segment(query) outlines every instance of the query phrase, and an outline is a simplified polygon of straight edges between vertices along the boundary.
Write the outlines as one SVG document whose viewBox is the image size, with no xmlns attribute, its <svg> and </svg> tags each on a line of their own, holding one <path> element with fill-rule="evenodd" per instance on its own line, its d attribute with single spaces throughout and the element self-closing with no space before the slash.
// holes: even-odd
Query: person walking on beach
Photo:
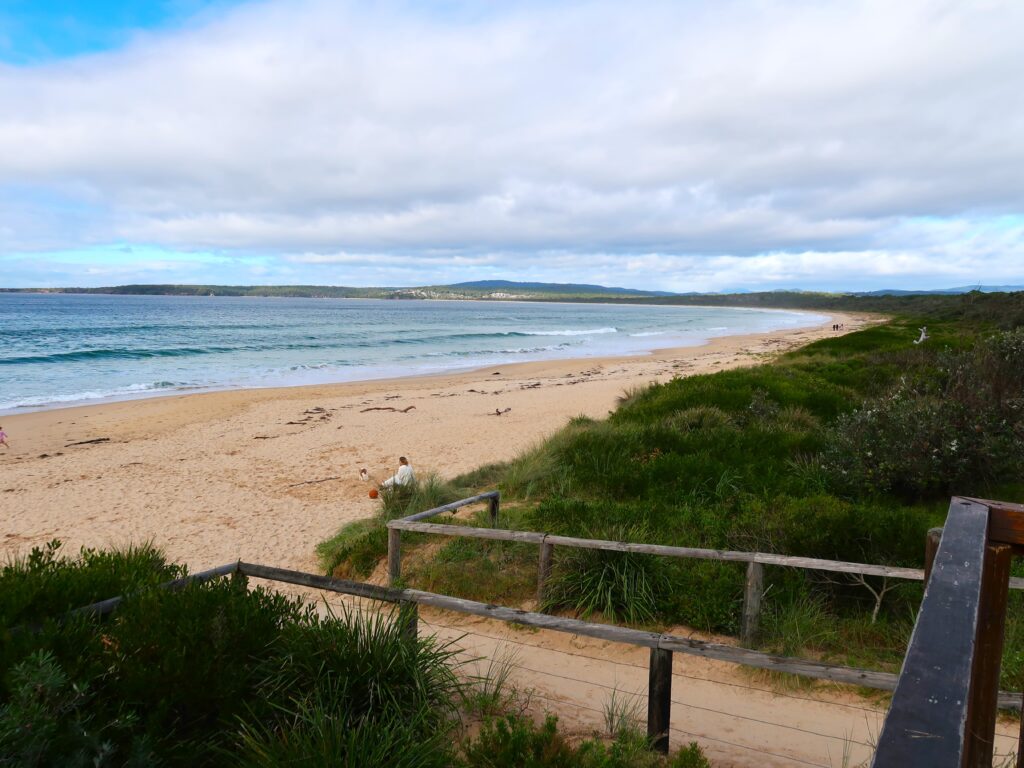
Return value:
<svg viewBox="0 0 1024 768">
<path fill-rule="evenodd" d="M 6 450 L 11 449 L 7 440 L 7 436 L 1 425 L 0 427 L 0 445 L 3 445 Z"/>
<path fill-rule="evenodd" d="M 399 456 L 399 466 L 397 472 L 391 477 L 383 481 L 380 485 L 381 488 L 392 488 L 398 486 L 406 486 L 412 484 L 415 480 L 413 469 L 405 456 Z"/>
</svg>

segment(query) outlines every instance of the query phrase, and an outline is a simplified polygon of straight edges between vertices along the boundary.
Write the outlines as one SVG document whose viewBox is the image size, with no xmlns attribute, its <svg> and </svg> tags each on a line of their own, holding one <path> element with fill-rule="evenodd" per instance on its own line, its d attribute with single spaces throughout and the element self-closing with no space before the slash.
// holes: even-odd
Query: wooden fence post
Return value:
<svg viewBox="0 0 1024 768">
<path fill-rule="evenodd" d="M 500 498 L 496 495 L 489 497 L 489 510 L 491 523 L 491 527 L 493 528 L 497 527 L 500 507 Z"/>
<path fill-rule="evenodd" d="M 537 599 L 538 611 L 544 601 L 544 597 L 547 581 L 549 580 L 552 567 L 554 545 L 547 543 L 545 534 L 545 538 L 540 542 L 537 584 Z"/>
<path fill-rule="evenodd" d="M 998 707 L 999 681 L 1004 638 L 1007 601 L 1013 548 L 1006 544 L 991 544 L 987 546 L 981 578 L 981 595 L 972 669 L 966 728 L 966 758 L 964 765 L 968 768 L 987 768 L 993 764 L 994 738 Z"/>
<path fill-rule="evenodd" d="M 654 750 L 667 755 L 669 748 L 671 704 L 672 668 L 673 653 L 659 648 L 650 648 L 647 733 Z"/>
<path fill-rule="evenodd" d="M 401 573 L 401 530 L 389 527 L 388 532 L 388 569 L 389 585 L 392 586 L 400 579 Z"/>
<path fill-rule="evenodd" d="M 746 578 L 740 637 L 741 645 L 750 646 L 755 640 L 759 630 L 759 620 L 763 591 L 764 573 L 762 564 L 753 561 L 748 563 Z"/>
<path fill-rule="evenodd" d="M 924 585 L 927 586 L 936 554 L 939 546 L 943 529 L 940 527 L 929 529 L 926 535 L 924 575 Z"/>
</svg>

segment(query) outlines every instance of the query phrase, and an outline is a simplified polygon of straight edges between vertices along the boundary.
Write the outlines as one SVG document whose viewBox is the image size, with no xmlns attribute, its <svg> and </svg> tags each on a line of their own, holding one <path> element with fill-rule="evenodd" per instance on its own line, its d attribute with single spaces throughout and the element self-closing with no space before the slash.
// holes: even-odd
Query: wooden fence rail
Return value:
<svg viewBox="0 0 1024 768">
<path fill-rule="evenodd" d="M 920 569 L 790 556 L 768 553 L 722 550 L 579 538 L 532 531 L 516 531 L 496 528 L 500 495 L 499 491 L 492 491 L 388 522 L 388 570 L 390 583 L 395 584 L 401 577 L 401 532 L 406 531 L 453 537 L 474 538 L 536 544 L 540 546 L 537 581 L 537 604 L 543 601 L 545 587 L 550 575 L 554 548 L 558 546 L 694 559 L 748 563 L 744 594 L 740 639 L 744 645 L 755 642 L 759 630 L 764 578 L 763 566 L 768 565 L 847 574 L 918 581 L 924 581 L 925 571 Z M 423 522 L 438 515 L 455 511 L 486 499 L 491 505 L 491 528 Z M 1024 578 L 1010 578 L 1010 589 L 1024 589 Z"/>
<path fill-rule="evenodd" d="M 1024 545 L 1024 506 L 953 497 L 944 529 L 929 531 L 927 564 L 929 575 L 920 611 L 911 637 L 890 710 L 880 734 L 873 765 L 877 768 L 899 768 L 919 765 L 940 768 L 992 768 L 997 710 L 1002 694 L 998 693 L 1011 559 Z M 1016 764 L 1020 767 L 1024 758 L 1019 745 Z"/>
<path fill-rule="evenodd" d="M 811 678 L 889 691 L 896 689 L 899 678 L 894 674 L 771 654 L 749 649 L 673 635 L 578 620 L 479 602 L 413 589 L 400 589 L 239 561 L 160 585 L 166 588 L 180 588 L 189 583 L 234 574 L 400 605 L 399 620 L 404 622 L 409 636 L 417 636 L 417 606 L 423 606 L 544 629 L 648 648 L 650 652 L 647 730 L 653 746 L 661 752 L 668 752 L 671 709 L 672 660 L 674 652 Z M 115 611 L 125 597 L 114 597 L 71 612 L 105 615 Z M 1000 692 L 997 699 L 1000 709 L 1021 709 L 1022 693 Z"/>
</svg>

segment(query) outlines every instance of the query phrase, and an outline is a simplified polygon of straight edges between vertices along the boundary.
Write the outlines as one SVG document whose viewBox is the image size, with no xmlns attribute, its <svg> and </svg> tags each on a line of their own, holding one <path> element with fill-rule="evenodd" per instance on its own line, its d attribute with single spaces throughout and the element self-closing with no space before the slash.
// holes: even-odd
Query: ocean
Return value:
<svg viewBox="0 0 1024 768">
<path fill-rule="evenodd" d="M 784 311 L 725 308 L 558 303 L 80 295 L 64 294 L 0 294 L 0 414 L 110 400 L 119 400 L 188 391 L 301 385 L 425 374 L 525 361 L 641 354 L 657 348 L 699 345 L 714 337 L 805 327 L 825 322 L 824 316 Z"/>
</svg>

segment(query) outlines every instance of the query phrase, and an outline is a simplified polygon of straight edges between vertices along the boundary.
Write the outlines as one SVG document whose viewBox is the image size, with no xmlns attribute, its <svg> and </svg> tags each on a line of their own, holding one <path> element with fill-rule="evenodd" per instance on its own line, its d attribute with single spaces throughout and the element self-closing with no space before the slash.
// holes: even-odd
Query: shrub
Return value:
<svg viewBox="0 0 1024 768">
<path fill-rule="evenodd" d="M 430 639 L 408 637 L 405 617 L 351 613 L 323 619 L 312 606 L 263 589 L 248 590 L 244 578 L 236 577 L 189 584 L 179 591 L 148 588 L 129 594 L 107 619 L 81 615 L 60 621 L 45 620 L 37 631 L 4 632 L 0 637 L 4 665 L 0 691 L 0 765 L 219 765 L 230 762 L 248 765 L 278 765 L 287 754 L 306 764 L 332 764 L 343 756 L 349 765 L 382 764 L 431 767 L 451 764 L 451 724 L 463 699 L 449 650 Z M 107 572 L 110 560 L 90 553 L 86 559 L 63 564 L 91 584 L 90 567 Z"/>
<path fill-rule="evenodd" d="M 708 560 L 693 560 L 672 558 L 667 565 L 667 581 L 672 587 L 665 591 L 659 604 L 660 613 L 667 622 L 685 625 L 709 632 L 724 633 L 734 633 L 738 631 L 742 606 L 745 571 L 742 565 Z"/>
<path fill-rule="evenodd" d="M 152 590 L 125 600 L 104 630 L 103 661 L 109 672 L 104 678 L 103 695 L 140 713 L 149 732 L 163 735 L 163 743 L 175 743 L 181 760 L 191 749 L 206 750 L 202 742 L 217 743 L 223 736 L 223 720 L 230 720 L 262 702 L 257 693 L 260 682 L 257 663 L 281 652 L 280 639 L 284 625 L 310 621 L 310 610 L 296 600 L 262 589 L 248 590 L 242 577 L 187 585 L 182 591 Z"/>
<path fill-rule="evenodd" d="M 437 553 L 424 562 L 412 562 L 406 570 L 406 580 L 421 589 L 470 599 L 506 604 L 529 598 L 534 593 L 536 585 L 537 551 L 536 546 L 522 543 L 463 538 L 453 538 L 443 544 Z"/>
<path fill-rule="evenodd" d="M 177 578 L 186 573 L 183 567 L 167 563 L 162 553 L 150 544 L 103 551 L 83 548 L 75 558 L 60 556 L 61 542 L 55 539 L 42 548 L 34 547 L 27 557 L 13 559 L 0 569 L 0 625 L 11 626 L 24 622 L 37 623 L 46 617 L 58 615 L 69 610 Z"/>
<path fill-rule="evenodd" d="M 365 768 L 379 766 L 399 768 L 451 768 L 453 757 L 447 734 L 432 732 L 417 720 L 353 721 L 337 716 L 333 710 L 314 702 L 305 703 L 293 710 L 286 710 L 287 725 L 278 729 L 257 724 L 242 723 L 237 748 L 225 753 L 225 763 L 246 768 L 275 768 L 286 765 L 296 765 L 305 768 Z"/>
<path fill-rule="evenodd" d="M 106 708 L 97 705 L 89 683 L 73 682 L 48 650 L 38 650 L 10 671 L 10 698 L 0 709 L 0 765 L 35 766 L 62 765 L 71 767 L 111 765 L 138 766 L 158 766 L 160 762 L 146 736 L 132 733 L 139 723 L 134 712 L 122 710 L 105 720 Z"/>
<path fill-rule="evenodd" d="M 993 410 L 978 411 L 951 400 L 901 388 L 888 397 L 874 402 L 838 421 L 831 433 L 825 460 L 835 485 L 846 492 L 857 495 L 894 493 L 910 499 L 953 493 L 982 492 L 987 484 L 1005 477 L 1018 477 L 1022 467 L 1021 456 L 1024 449 L 1024 433 L 1017 434 L 1015 427 L 1021 417 L 1015 406 L 1012 423 Z"/>
<path fill-rule="evenodd" d="M 307 614 L 300 623 L 288 623 L 282 627 L 279 652 L 266 658 L 260 669 L 262 693 L 278 700 L 308 701 L 321 708 L 328 705 L 354 723 L 369 718 L 373 720 L 426 718 L 425 724 L 436 729 L 449 723 L 462 688 L 450 666 L 456 651 L 430 637 L 411 640 L 406 636 L 404 616 L 345 609 L 338 617 Z"/>
<path fill-rule="evenodd" d="M 549 715 L 539 728 L 528 718 L 509 715 L 501 718 L 485 721 L 476 740 L 464 745 L 465 765 L 475 768 L 572 768 L 579 765 L 568 742 L 557 731 L 557 718 Z"/>
</svg>

